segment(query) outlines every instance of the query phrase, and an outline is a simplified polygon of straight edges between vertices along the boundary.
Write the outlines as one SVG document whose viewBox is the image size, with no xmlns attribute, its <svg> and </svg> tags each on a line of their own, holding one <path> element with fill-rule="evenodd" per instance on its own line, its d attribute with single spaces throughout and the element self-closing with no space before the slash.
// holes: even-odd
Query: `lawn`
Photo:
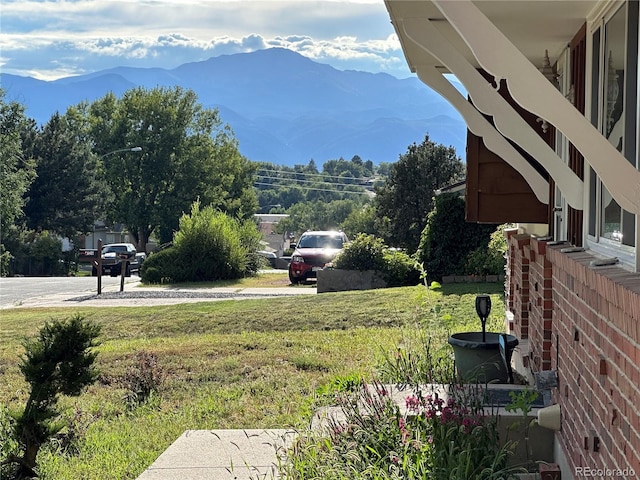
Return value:
<svg viewBox="0 0 640 480">
<path fill-rule="evenodd" d="M 317 406 L 328 401 L 320 392 L 340 378 L 356 375 L 371 379 L 385 354 L 393 350 L 417 329 L 428 332 L 436 343 L 444 345 L 450 332 L 479 329 L 480 324 L 474 309 L 475 294 L 482 293 L 492 294 L 493 307 L 489 322 L 492 329 L 501 329 L 504 317 L 502 286 L 498 284 L 447 285 L 441 291 L 429 291 L 420 286 L 369 291 L 332 293 L 310 296 L 215 302 L 153 307 L 90 309 L 66 308 L 2 310 L 0 314 L 0 404 L 18 411 L 28 395 L 18 367 L 22 339 L 36 333 L 46 320 L 66 318 L 78 313 L 102 326 L 97 362 L 101 374 L 99 381 L 80 397 L 60 401 L 65 410 L 64 420 L 80 438 L 69 450 L 56 443 L 41 452 L 39 459 L 42 479 L 134 479 L 186 429 L 255 428 L 305 428 Z M 164 378 L 159 395 L 137 408 L 131 408 L 126 400 L 128 389 L 125 381 L 136 365 L 136 353 L 151 352 L 158 360 L 157 370 Z"/>
</svg>

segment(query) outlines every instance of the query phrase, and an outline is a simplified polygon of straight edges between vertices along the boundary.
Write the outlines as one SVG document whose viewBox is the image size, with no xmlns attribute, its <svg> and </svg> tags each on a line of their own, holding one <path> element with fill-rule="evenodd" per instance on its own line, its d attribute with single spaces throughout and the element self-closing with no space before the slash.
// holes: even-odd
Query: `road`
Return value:
<svg viewBox="0 0 640 480">
<path fill-rule="evenodd" d="M 139 288 L 139 279 L 136 275 L 125 278 L 124 292 L 120 292 L 120 277 L 102 277 L 102 295 L 97 295 L 97 277 L 26 277 L 0 278 L 0 309 L 40 307 L 95 307 L 168 305 L 172 304 L 234 299 L 238 300 L 242 299 L 317 294 L 317 287 L 299 287 L 291 286 L 269 287 L 184 287 L 175 285 L 167 287 L 149 287 Z"/>
<path fill-rule="evenodd" d="M 19 305 L 28 300 L 65 294 L 81 295 L 97 293 L 97 277 L 10 277 L 8 278 L 0 278 L 0 308 Z M 102 281 L 103 292 L 119 291 L 121 278 L 117 277 L 103 276 Z M 138 276 L 125 277 L 125 290 L 133 284 L 137 284 L 139 280 Z"/>
</svg>

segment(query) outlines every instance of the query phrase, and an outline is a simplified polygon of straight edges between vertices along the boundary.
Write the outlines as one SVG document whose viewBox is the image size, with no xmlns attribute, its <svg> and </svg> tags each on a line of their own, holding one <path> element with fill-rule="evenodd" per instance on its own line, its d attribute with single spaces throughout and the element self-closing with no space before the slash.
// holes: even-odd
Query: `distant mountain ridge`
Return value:
<svg viewBox="0 0 640 480">
<path fill-rule="evenodd" d="M 7 74 L 0 74 L 1 84 L 9 99 L 19 101 L 27 107 L 27 114 L 39 124 L 45 123 L 55 111 L 64 112 L 68 107 L 84 100 L 93 101 L 111 91 L 118 96 L 133 87 L 180 86 L 194 90 L 205 107 L 218 108 L 223 122 L 231 126 L 238 140 L 241 153 L 251 160 L 266 161 L 281 165 L 307 164 L 313 158 L 319 165 L 328 160 L 342 158 L 349 159 L 355 155 L 375 163 L 396 161 L 411 143 L 421 143 L 427 133 L 434 142 L 454 147 L 463 160 L 466 134 L 466 126 L 457 112 L 443 99 L 416 78 L 398 79 L 388 74 L 338 70 L 328 65 L 319 63 L 287 49 L 274 48 L 250 53 L 219 56 L 205 61 L 184 64 L 174 69 L 118 67 L 84 75 L 63 78 L 49 82 Z"/>
</svg>

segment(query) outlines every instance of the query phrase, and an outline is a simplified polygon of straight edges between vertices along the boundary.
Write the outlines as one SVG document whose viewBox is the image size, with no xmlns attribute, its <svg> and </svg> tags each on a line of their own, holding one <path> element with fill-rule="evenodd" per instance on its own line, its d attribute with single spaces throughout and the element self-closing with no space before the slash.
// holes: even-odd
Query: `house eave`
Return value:
<svg viewBox="0 0 640 480">
<path fill-rule="evenodd" d="M 547 80 L 538 70 L 546 50 L 552 57 L 560 54 L 596 7 L 600 8 L 602 1 L 563 1 L 545 2 L 517 0 L 508 1 L 386 0 L 386 4 L 411 69 L 428 85 L 441 88 L 432 70 L 452 72 L 464 86 L 481 114 L 493 118 L 496 130 L 507 139 L 525 150 L 545 168 L 572 208 L 582 210 L 584 202 L 584 186 L 581 178 L 577 177 L 537 135 L 529 126 L 525 126 L 510 107 L 478 77 L 477 71 L 482 68 L 498 80 L 505 79 L 514 100 L 525 109 L 548 121 L 564 134 L 579 150 L 623 208 L 634 213 L 640 213 L 640 194 L 634 186 L 640 183 L 640 174 Z M 535 176 L 504 159 L 520 171 L 535 192 Z M 486 140 L 489 131 L 479 132 L 473 131 Z M 487 146 L 504 158 L 504 153 Z M 469 115 L 462 114 L 469 126 Z"/>
</svg>

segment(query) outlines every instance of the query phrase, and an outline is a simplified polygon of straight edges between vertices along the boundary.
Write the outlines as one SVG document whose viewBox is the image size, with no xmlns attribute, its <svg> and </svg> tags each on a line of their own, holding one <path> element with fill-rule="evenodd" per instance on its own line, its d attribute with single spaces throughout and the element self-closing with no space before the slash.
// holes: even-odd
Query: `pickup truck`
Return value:
<svg viewBox="0 0 640 480">
<path fill-rule="evenodd" d="M 145 252 L 138 253 L 134 245 L 130 243 L 117 243 L 115 244 L 108 244 L 103 246 L 101 254 L 102 260 L 102 275 L 110 274 L 113 277 L 120 275 L 124 259 L 128 260 L 125 276 L 130 276 L 132 272 L 139 273 L 140 268 L 146 257 Z M 92 269 L 92 275 L 97 276 L 97 269 L 94 265 Z"/>
</svg>

